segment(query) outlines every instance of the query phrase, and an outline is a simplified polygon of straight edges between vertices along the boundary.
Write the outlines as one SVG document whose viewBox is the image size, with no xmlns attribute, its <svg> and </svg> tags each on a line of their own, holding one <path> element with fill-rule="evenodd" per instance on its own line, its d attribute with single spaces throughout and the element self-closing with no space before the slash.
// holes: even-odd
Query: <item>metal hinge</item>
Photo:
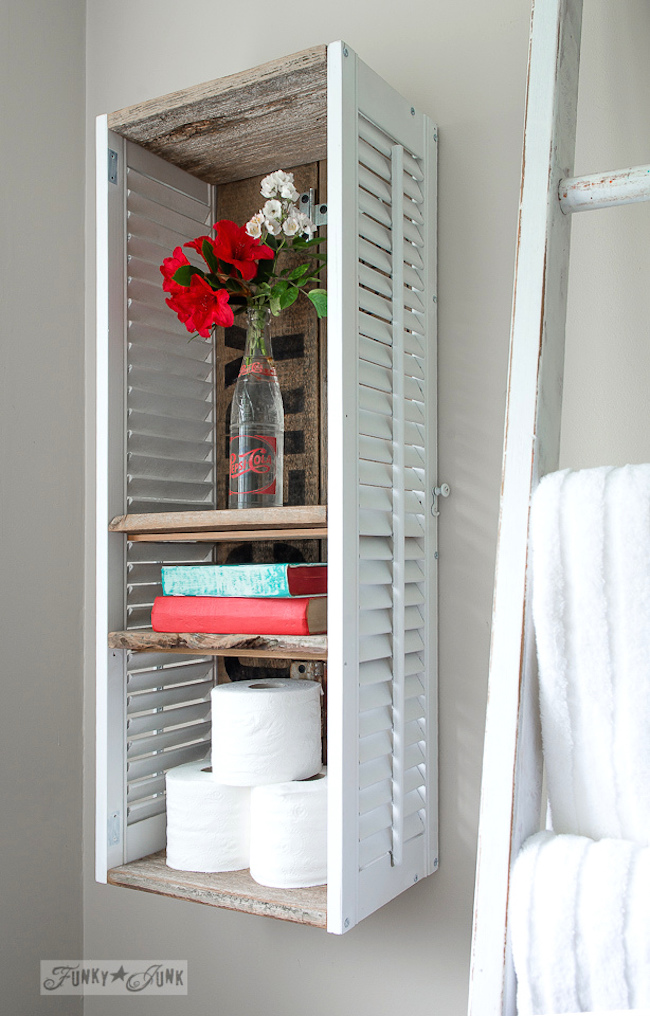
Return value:
<svg viewBox="0 0 650 1016">
<path fill-rule="evenodd" d="M 114 812 L 108 816 L 107 836 L 109 847 L 119 844 L 121 840 L 121 817 L 120 812 Z"/>
<path fill-rule="evenodd" d="M 450 486 L 445 483 L 438 486 L 434 487 L 432 491 L 432 499 L 431 512 L 434 517 L 441 515 L 437 507 L 438 497 L 448 497 L 450 493 Z"/>
<path fill-rule="evenodd" d="M 110 183 L 117 184 L 118 180 L 118 154 L 115 150 L 108 149 L 108 179 Z"/>
<path fill-rule="evenodd" d="M 307 214 L 315 226 L 319 227 L 327 224 L 327 205 L 322 203 L 317 203 L 314 189 L 310 187 L 310 190 L 301 194 L 298 201 L 298 205 L 301 211 Z"/>
</svg>

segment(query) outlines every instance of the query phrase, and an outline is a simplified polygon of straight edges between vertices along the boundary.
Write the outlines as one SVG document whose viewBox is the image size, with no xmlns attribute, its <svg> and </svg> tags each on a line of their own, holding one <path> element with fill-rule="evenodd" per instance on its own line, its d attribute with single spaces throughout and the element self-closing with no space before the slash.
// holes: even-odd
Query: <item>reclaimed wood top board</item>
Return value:
<svg viewBox="0 0 650 1016">
<path fill-rule="evenodd" d="M 218 184 L 314 162 L 326 157 L 327 89 L 327 48 L 323 44 L 246 71 L 213 80 L 131 106 L 110 114 L 107 121 L 110 129 L 209 183 Z"/>
<path fill-rule="evenodd" d="M 213 906 L 324 928 L 327 922 L 326 913 L 327 887 L 323 886 L 303 889 L 279 889 L 262 886 L 253 880 L 248 870 L 219 873 L 200 873 L 179 871 L 166 866 L 164 850 L 144 858 L 109 870 L 108 883 Z"/>
</svg>

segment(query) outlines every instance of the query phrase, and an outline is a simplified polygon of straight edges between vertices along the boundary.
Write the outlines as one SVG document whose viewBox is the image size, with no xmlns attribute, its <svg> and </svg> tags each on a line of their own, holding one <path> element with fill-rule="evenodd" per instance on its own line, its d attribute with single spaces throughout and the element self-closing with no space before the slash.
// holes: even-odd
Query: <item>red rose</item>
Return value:
<svg viewBox="0 0 650 1016">
<path fill-rule="evenodd" d="M 172 294 L 176 294 L 181 292 L 187 288 L 179 284 L 173 280 L 173 276 L 179 268 L 190 263 L 179 245 L 174 249 L 173 256 L 165 258 L 162 265 L 160 266 L 160 270 L 164 277 L 163 286 L 163 290 Z"/>
<path fill-rule="evenodd" d="M 179 287 L 181 291 L 166 300 L 169 307 L 176 312 L 179 318 L 186 326 L 188 330 L 207 338 L 213 325 L 224 327 L 233 326 L 234 314 L 228 302 L 229 294 L 224 288 L 216 291 L 199 275 L 194 274 L 189 287 Z"/>
<path fill-rule="evenodd" d="M 218 259 L 234 266 L 239 272 L 244 280 L 251 281 L 257 273 L 257 261 L 264 259 L 274 259 L 274 253 L 270 247 L 261 244 L 260 240 L 249 236 L 244 227 L 240 227 L 231 220 L 221 220 L 214 225 L 217 232 L 216 239 L 212 242 L 215 255 Z"/>
</svg>

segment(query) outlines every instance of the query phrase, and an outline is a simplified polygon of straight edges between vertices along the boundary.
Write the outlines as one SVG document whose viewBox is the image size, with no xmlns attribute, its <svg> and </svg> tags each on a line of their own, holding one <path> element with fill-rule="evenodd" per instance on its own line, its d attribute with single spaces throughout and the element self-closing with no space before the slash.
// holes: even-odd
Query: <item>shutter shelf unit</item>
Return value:
<svg viewBox="0 0 650 1016">
<path fill-rule="evenodd" d="M 339 935 L 437 868 L 437 524 L 432 492 L 436 486 L 436 128 L 339 41 L 97 118 L 97 476 L 96 585 L 97 753 L 96 877 L 98 881 L 320 927 Z M 206 755 L 210 746 L 210 690 L 217 681 L 306 670 L 315 679 L 324 674 L 328 786 L 328 885 L 312 889 L 282 890 L 262 888 L 245 872 L 210 874 L 178 872 L 165 866 L 165 771 Z M 158 266 L 172 250 L 226 217 L 242 223 L 260 207 L 259 178 L 277 169 L 292 170 L 299 192 L 314 191 L 317 203 L 328 202 L 328 322 L 318 322 L 309 302 L 300 300 L 273 322 L 274 351 L 285 407 L 285 507 L 230 511 L 225 486 L 228 406 L 243 347 L 243 331 L 237 326 L 193 342 L 165 305 Z M 161 592 L 160 565 L 322 560 L 328 563 L 328 634 L 303 637 L 152 632 L 151 604 Z"/>
</svg>

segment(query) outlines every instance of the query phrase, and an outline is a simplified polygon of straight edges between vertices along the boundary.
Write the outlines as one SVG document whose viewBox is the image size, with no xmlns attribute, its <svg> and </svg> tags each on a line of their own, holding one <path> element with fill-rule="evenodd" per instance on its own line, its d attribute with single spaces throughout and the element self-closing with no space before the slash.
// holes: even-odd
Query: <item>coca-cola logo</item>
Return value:
<svg viewBox="0 0 650 1016">
<path fill-rule="evenodd" d="M 273 469 L 273 457 L 271 453 L 262 448 L 254 448 L 242 454 L 238 455 L 233 452 L 230 457 L 230 473 L 231 477 L 236 478 L 250 472 L 258 474 L 265 474 L 270 473 Z"/>
</svg>

